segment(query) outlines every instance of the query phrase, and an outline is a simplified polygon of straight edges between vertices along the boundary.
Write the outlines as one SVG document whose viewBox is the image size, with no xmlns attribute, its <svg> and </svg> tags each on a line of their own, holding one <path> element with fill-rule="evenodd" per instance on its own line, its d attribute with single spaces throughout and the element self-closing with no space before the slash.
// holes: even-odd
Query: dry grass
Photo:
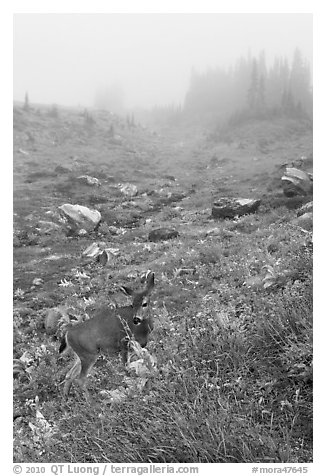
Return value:
<svg viewBox="0 0 326 476">
<path fill-rule="evenodd" d="M 291 121 L 288 133 L 278 137 L 281 125 L 275 124 L 263 135 L 258 124 L 246 128 L 246 146 L 238 148 L 235 130 L 229 145 L 204 139 L 200 130 L 185 139 L 175 131 L 161 136 L 140 128 L 130 130 L 108 114 L 92 112 L 93 126 L 87 125 L 79 112 L 61 110 L 54 116 L 46 111 L 28 112 L 16 110 L 14 127 L 14 212 L 14 358 L 19 359 L 24 353 L 23 368 L 14 382 L 14 460 L 18 462 L 276 462 L 298 463 L 312 461 L 312 249 L 306 234 L 289 224 L 297 211 L 274 201 L 280 190 L 266 192 L 267 186 L 277 175 L 277 167 L 291 149 L 291 156 L 311 152 L 311 132 L 298 136 Z M 127 376 L 118 361 L 100 359 L 88 381 L 93 403 L 89 406 L 77 391 L 64 403 L 61 398 L 61 383 L 69 362 L 58 358 L 58 341 L 44 333 L 43 323 L 46 310 L 64 304 L 76 318 L 102 302 L 123 301 L 117 285 L 130 283 L 146 269 L 152 269 L 156 276 L 153 309 L 156 325 L 147 349 L 157 358 L 157 370 L 147 377 L 146 384 L 137 386 L 138 377 Z M 121 222 L 100 227 L 99 232 L 81 237 L 68 235 L 63 228 L 45 234 L 37 227 L 41 220 L 52 220 L 58 205 L 69 201 L 99 208 L 106 207 L 110 218 L 114 212 Z M 213 196 L 221 193 L 238 196 L 265 196 L 261 209 L 255 214 L 235 220 L 213 221 L 210 217 Z M 120 252 L 103 267 L 94 261 L 83 260 L 82 253 L 94 241 L 103 241 Z M 150 243 L 147 238 L 150 230 L 161 226 L 177 228 L 181 236 L 166 242 Z M 136 198 L 123 198 L 113 186 L 120 182 L 135 182 L 140 192 Z M 102 184 L 98 189 L 77 185 L 74 179 L 83 173 L 99 178 Z M 138 391 L 128 392 L 128 398 L 112 401 L 102 390 L 128 389 L 132 383 Z M 270 269 L 270 287 L 245 285 L 251 277 L 262 283 Z M 123 143 L 111 144 L 108 132 L 112 122 Z M 169 203 L 168 194 L 183 192 L 186 198 L 176 203 Z M 258 152 L 263 137 L 268 141 L 269 153 Z M 49 176 L 60 165 L 71 171 Z M 32 285 L 33 278 L 42 278 L 42 285 Z M 164 179 L 165 174 L 176 176 L 176 181 Z M 33 144 L 28 138 L 26 130 L 34 136 Z M 243 131 L 239 131 L 238 141 L 243 141 Z"/>
</svg>

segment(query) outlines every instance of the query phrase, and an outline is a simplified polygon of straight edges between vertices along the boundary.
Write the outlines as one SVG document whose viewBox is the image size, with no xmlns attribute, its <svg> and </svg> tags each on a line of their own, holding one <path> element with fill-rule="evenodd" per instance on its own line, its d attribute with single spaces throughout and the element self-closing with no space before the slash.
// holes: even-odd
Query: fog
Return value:
<svg viewBox="0 0 326 476">
<path fill-rule="evenodd" d="M 299 48 L 306 59 L 312 64 L 312 14 L 250 14 L 210 14 L 14 14 L 14 100 L 23 101 L 27 91 L 31 103 L 37 103 L 93 107 L 96 92 L 102 88 L 114 88 L 123 95 L 125 107 L 152 107 L 156 105 L 182 104 L 188 87 L 192 68 L 200 72 L 210 68 L 220 67 L 229 68 L 240 56 L 255 55 L 264 49 L 267 63 L 272 62 L 276 56 L 285 56 L 291 61 L 295 47 Z"/>
</svg>

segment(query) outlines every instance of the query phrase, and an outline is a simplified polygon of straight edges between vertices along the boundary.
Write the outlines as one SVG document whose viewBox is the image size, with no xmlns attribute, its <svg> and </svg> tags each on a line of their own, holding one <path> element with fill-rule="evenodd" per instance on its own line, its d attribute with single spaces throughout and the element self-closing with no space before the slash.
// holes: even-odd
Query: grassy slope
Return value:
<svg viewBox="0 0 326 476">
<path fill-rule="evenodd" d="M 297 212 L 285 207 L 292 200 L 284 199 L 279 189 L 280 165 L 312 152 L 312 134 L 307 124 L 285 119 L 248 124 L 228 132 L 227 137 L 206 134 L 198 130 L 152 132 L 141 128 L 129 129 L 104 112 L 94 113 L 95 124 L 89 125 L 78 111 L 60 110 L 58 118 L 49 116 L 46 110 L 25 112 L 17 109 L 14 113 L 14 338 L 14 357 L 19 358 L 25 351 L 29 352 L 29 379 L 21 375 L 15 382 L 15 461 L 24 462 L 309 462 L 312 458 L 312 310 L 311 253 L 306 234 L 289 223 Z M 112 404 L 99 390 L 125 385 L 124 374 L 120 366 L 101 358 L 89 379 L 89 389 L 95 399 L 89 407 L 77 392 L 64 404 L 60 395 L 62 381 L 68 362 L 57 359 L 58 342 L 44 333 L 43 325 L 46 309 L 66 303 L 75 315 L 83 315 L 94 302 L 124 299 L 117 293 L 117 284 L 134 284 L 134 277 L 151 268 L 157 277 L 153 303 L 156 325 L 148 348 L 158 359 L 158 373 L 153 375 L 145 388 L 121 403 Z M 103 225 L 97 234 L 80 237 L 68 236 L 59 229 L 47 235 L 39 231 L 41 221 L 51 221 L 61 203 L 76 203 L 104 210 L 123 234 L 113 234 Z M 214 221 L 209 217 L 214 196 L 263 197 L 259 213 L 236 220 Z M 103 241 L 121 253 L 104 267 L 81 260 L 81 253 L 92 241 Z M 160 226 L 174 226 L 180 231 L 180 237 L 167 242 L 149 243 L 147 238 L 149 230 Z M 272 266 L 276 274 L 275 286 L 268 290 L 244 285 L 249 279 L 265 277 L 264 265 Z M 133 199 L 124 199 L 117 191 L 116 184 L 126 182 L 137 184 L 140 194 Z M 83 174 L 99 177 L 102 185 L 98 188 L 76 185 L 75 178 Z M 178 202 L 161 205 L 168 192 L 184 192 L 186 198 Z M 46 431 L 35 413 L 37 407 L 51 426 Z M 111 123 L 122 142 L 114 144 L 109 133 Z M 195 268 L 194 273 L 178 273 L 179 268 Z M 41 286 L 31 286 L 34 278 L 43 278 Z M 68 172 L 55 172 L 58 165 L 70 168 Z M 72 287 L 59 286 L 62 279 L 72 282 Z M 85 271 L 90 278 L 79 278 L 76 271 Z M 166 174 L 176 176 L 176 181 L 167 180 Z M 28 425 L 29 421 L 37 427 L 32 430 Z"/>
</svg>

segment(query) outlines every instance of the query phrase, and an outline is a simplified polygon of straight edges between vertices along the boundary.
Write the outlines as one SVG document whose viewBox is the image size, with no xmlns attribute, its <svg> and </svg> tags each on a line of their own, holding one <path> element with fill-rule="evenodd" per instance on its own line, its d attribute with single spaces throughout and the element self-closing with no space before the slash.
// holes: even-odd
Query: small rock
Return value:
<svg viewBox="0 0 326 476">
<path fill-rule="evenodd" d="M 96 260 L 103 266 L 105 266 L 109 260 L 109 253 L 105 250 L 104 250 L 97 256 Z"/>
<path fill-rule="evenodd" d="M 91 257 L 93 258 L 97 257 L 100 252 L 105 248 L 105 244 L 104 242 L 104 246 L 100 243 L 95 243 L 95 242 L 88 246 L 86 250 L 83 251 L 82 255 L 87 257 Z"/>
<path fill-rule="evenodd" d="M 294 219 L 292 223 L 302 228 L 307 231 L 312 231 L 313 229 L 313 213 L 311 212 L 309 212 L 299 216 L 298 218 Z"/>
<path fill-rule="evenodd" d="M 221 232 L 220 228 L 216 227 L 215 227 L 213 228 L 212 228 L 208 230 L 206 230 L 204 234 L 206 237 L 211 236 L 218 236 Z"/>
<path fill-rule="evenodd" d="M 299 210 L 297 212 L 297 217 L 298 217 L 305 214 L 306 213 L 312 213 L 313 211 L 313 201 L 311 201 L 301 206 Z"/>
<path fill-rule="evenodd" d="M 54 308 L 48 309 L 45 316 L 44 325 L 45 330 L 47 335 L 54 335 L 57 331 L 62 320 L 62 323 L 66 322 L 68 324 L 70 321 L 69 317 L 65 308 L 61 307 L 58 307 Z"/>
<path fill-rule="evenodd" d="M 59 174 L 62 174 L 71 172 L 71 169 L 68 168 L 64 166 L 58 165 L 59 166 L 55 167 L 54 171 Z"/>
<path fill-rule="evenodd" d="M 279 249 L 278 245 L 274 243 L 270 243 L 267 247 L 267 251 L 271 254 L 276 253 Z"/>
<path fill-rule="evenodd" d="M 108 230 L 110 234 L 115 235 L 122 235 L 126 233 L 126 229 L 122 227 L 118 227 L 111 225 L 112 226 L 108 226 Z"/>
<path fill-rule="evenodd" d="M 196 268 L 180 268 L 176 270 L 175 275 L 176 276 L 181 276 L 189 274 L 194 275 L 196 272 Z"/>
<path fill-rule="evenodd" d="M 101 184 L 99 180 L 97 178 L 86 175 L 82 175 L 84 176 L 80 176 L 76 179 L 81 183 L 90 186 L 100 186 Z"/>
<path fill-rule="evenodd" d="M 263 279 L 259 276 L 255 276 L 253 277 L 248 277 L 244 283 L 243 282 L 244 286 L 245 286 L 250 289 L 257 289 L 255 290 L 262 289 L 263 287 Z"/>
<path fill-rule="evenodd" d="M 46 234 L 44 235 L 50 234 L 55 231 L 61 230 L 61 229 L 60 225 L 50 221 L 46 221 L 40 220 L 36 229 L 37 229 L 40 234 Z"/>
<path fill-rule="evenodd" d="M 170 192 L 166 194 L 164 193 L 166 193 L 164 189 L 162 189 L 158 192 L 159 196 L 158 203 L 162 205 L 168 205 L 182 200 L 186 198 L 186 193 L 181 191 L 182 192 Z"/>
<path fill-rule="evenodd" d="M 120 185 L 120 190 L 122 194 L 128 197 L 133 197 L 137 195 L 138 191 L 137 187 L 135 185 L 128 183 Z"/>
<path fill-rule="evenodd" d="M 163 175 L 163 178 L 171 181 L 176 181 L 176 178 L 172 175 L 171 175 L 165 174 L 167 175 Z"/>
<path fill-rule="evenodd" d="M 242 216 L 242 215 L 255 212 L 260 206 L 261 200 L 257 199 L 231 198 L 223 197 L 216 200 L 213 205 L 212 212 L 212 218 L 233 218 L 236 216 Z"/>
<path fill-rule="evenodd" d="M 105 242 L 101 242 L 97 243 L 92 243 L 82 254 L 82 256 L 90 258 L 93 258 L 102 265 L 105 266 L 110 259 L 119 255 L 120 253 L 119 249 L 113 248 L 109 248 L 107 247 Z"/>
<path fill-rule="evenodd" d="M 162 241 L 175 238 L 179 236 L 179 232 L 177 230 L 168 228 L 160 228 L 158 229 L 152 230 L 149 234 L 148 239 L 153 242 Z"/>
</svg>

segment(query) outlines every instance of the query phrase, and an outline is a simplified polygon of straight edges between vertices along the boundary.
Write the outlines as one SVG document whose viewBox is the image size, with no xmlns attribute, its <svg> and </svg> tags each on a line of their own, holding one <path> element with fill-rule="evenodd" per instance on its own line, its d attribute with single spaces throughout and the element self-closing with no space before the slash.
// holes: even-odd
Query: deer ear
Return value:
<svg viewBox="0 0 326 476">
<path fill-rule="evenodd" d="M 147 286 L 147 290 L 150 291 L 153 289 L 154 285 L 154 272 L 148 272 L 146 278 Z"/>
<path fill-rule="evenodd" d="M 120 286 L 120 289 L 125 295 L 132 296 L 134 295 L 134 291 L 130 288 L 125 286 Z"/>
</svg>

